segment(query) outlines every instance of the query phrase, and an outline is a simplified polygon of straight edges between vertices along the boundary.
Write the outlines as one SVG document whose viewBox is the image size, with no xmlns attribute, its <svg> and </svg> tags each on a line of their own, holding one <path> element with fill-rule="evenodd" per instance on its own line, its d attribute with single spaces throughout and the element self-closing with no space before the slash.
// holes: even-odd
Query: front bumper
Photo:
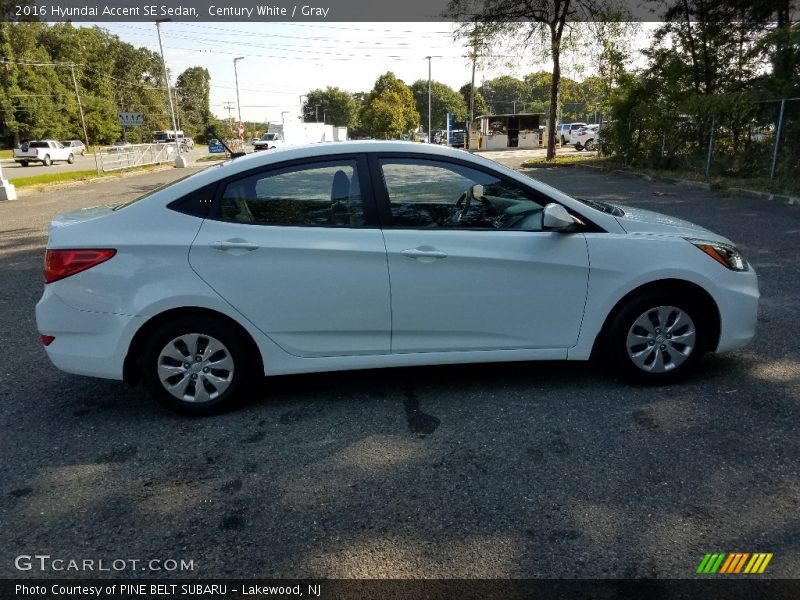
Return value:
<svg viewBox="0 0 800 600">
<path fill-rule="evenodd" d="M 758 311 L 759 292 L 757 276 L 751 265 L 748 271 L 741 273 L 727 273 L 724 282 L 720 282 L 716 299 L 721 318 L 720 337 L 716 352 L 723 352 L 746 346 L 755 335 Z"/>
</svg>

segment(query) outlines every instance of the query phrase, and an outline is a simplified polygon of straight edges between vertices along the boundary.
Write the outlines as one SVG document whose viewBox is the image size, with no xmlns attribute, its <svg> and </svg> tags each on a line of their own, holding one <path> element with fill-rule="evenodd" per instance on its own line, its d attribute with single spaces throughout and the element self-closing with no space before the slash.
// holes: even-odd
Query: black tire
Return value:
<svg viewBox="0 0 800 600">
<path fill-rule="evenodd" d="M 74 160 L 74 156 L 71 152 L 68 157 L 67 161 L 69 164 L 73 164 L 75 159 Z"/>
<path fill-rule="evenodd" d="M 607 365 L 632 382 L 642 384 L 665 385 L 681 379 L 695 368 L 710 345 L 708 340 L 711 329 L 711 317 L 701 304 L 689 297 L 657 291 L 643 293 L 628 300 L 612 318 L 605 330 L 601 357 Z M 677 354 L 675 350 L 681 350 L 682 344 L 659 338 L 651 346 L 649 342 L 633 347 L 650 357 L 660 353 L 665 365 L 672 362 L 673 367 L 661 372 L 649 372 L 636 365 L 629 354 L 627 339 L 637 320 L 649 312 L 653 314 L 658 307 L 674 307 L 688 316 L 694 327 L 695 335 L 691 351 L 686 356 L 682 363 L 669 361 L 666 357 Z M 665 348 L 666 344 L 671 344 L 664 352 L 657 348 Z M 676 338 L 681 329 L 675 328 Z M 668 328 L 659 328 L 662 333 Z M 687 350 L 685 345 L 681 351 Z"/>
<path fill-rule="evenodd" d="M 585 148 L 588 151 L 592 151 L 594 148 L 594 140 L 590 139 L 586 141 Z"/>
<path fill-rule="evenodd" d="M 171 319 L 153 331 L 144 345 L 141 360 L 141 370 L 142 380 L 149 393 L 163 406 L 171 410 L 185 415 L 200 416 L 218 413 L 232 408 L 243 399 L 251 385 L 258 375 L 257 370 L 260 363 L 253 354 L 251 347 L 239 332 L 227 325 L 210 317 L 198 316 L 185 316 Z M 228 386 L 222 393 L 206 401 L 194 402 L 180 399 L 169 392 L 159 378 L 158 370 L 161 354 L 175 339 L 192 334 L 198 334 L 213 338 L 222 344 L 233 362 L 232 370 L 215 373 L 223 376 L 232 372 Z M 192 386 L 185 388 L 192 394 L 201 381 L 197 378 Z M 180 380 L 179 386 L 184 387 L 188 373 Z M 208 358 L 217 356 L 213 347 L 209 351 Z M 192 356 L 186 356 L 188 364 L 193 365 Z M 202 377 L 202 372 L 191 373 L 196 377 Z M 164 362 L 168 366 L 175 366 L 172 362 Z M 216 348 L 216 352 L 225 352 Z M 176 378 L 182 374 L 176 374 Z"/>
<path fill-rule="evenodd" d="M 584 146 L 583 146 L 578 143 L 576 143 L 575 146 L 574 145 L 576 151 L 582 151 L 584 148 Z"/>
<path fill-rule="evenodd" d="M 46 155 L 42 161 L 44 166 L 50 166 L 52 165 L 52 161 L 49 155 Z"/>
<path fill-rule="evenodd" d="M 27 161 L 20 161 L 21 166 L 23 167 L 27 167 L 29 166 L 29 162 Z"/>
</svg>

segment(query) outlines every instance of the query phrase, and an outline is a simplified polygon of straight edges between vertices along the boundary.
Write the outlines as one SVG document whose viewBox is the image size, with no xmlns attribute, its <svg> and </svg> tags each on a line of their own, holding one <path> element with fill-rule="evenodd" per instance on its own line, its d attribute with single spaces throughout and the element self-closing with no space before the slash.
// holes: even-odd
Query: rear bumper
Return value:
<svg viewBox="0 0 800 600">
<path fill-rule="evenodd" d="M 37 328 L 41 334 L 54 336 L 55 340 L 45 348 L 48 357 L 57 368 L 70 373 L 117 380 L 123 380 L 123 366 L 128 347 L 135 332 L 144 321 L 143 317 L 84 311 L 72 308 L 59 299 L 50 286 L 45 286 L 44 294 L 36 307 Z"/>
</svg>

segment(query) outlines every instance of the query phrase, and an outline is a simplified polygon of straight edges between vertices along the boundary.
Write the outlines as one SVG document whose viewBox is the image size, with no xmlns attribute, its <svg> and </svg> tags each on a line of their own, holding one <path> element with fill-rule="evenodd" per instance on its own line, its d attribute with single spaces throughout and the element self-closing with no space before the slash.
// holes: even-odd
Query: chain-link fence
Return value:
<svg viewBox="0 0 800 600">
<path fill-rule="evenodd" d="M 800 165 L 800 97 L 757 101 L 744 101 L 740 99 L 704 106 L 694 114 L 672 114 L 660 110 L 657 105 L 646 107 L 638 106 L 626 116 L 612 121 L 603 133 L 603 150 L 622 158 L 627 165 L 679 171 L 689 171 L 708 176 L 720 176 L 736 178 L 797 179 Z"/>
</svg>

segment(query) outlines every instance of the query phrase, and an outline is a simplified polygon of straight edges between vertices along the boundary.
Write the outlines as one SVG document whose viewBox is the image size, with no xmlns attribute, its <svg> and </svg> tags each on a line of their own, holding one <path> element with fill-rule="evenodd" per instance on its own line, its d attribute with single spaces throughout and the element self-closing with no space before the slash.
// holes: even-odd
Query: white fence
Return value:
<svg viewBox="0 0 800 600">
<path fill-rule="evenodd" d="M 123 146 L 103 146 L 97 148 L 98 168 L 104 172 L 152 164 L 164 163 L 173 161 L 176 156 L 176 144 L 154 143 L 152 144 L 139 144 Z"/>
</svg>

